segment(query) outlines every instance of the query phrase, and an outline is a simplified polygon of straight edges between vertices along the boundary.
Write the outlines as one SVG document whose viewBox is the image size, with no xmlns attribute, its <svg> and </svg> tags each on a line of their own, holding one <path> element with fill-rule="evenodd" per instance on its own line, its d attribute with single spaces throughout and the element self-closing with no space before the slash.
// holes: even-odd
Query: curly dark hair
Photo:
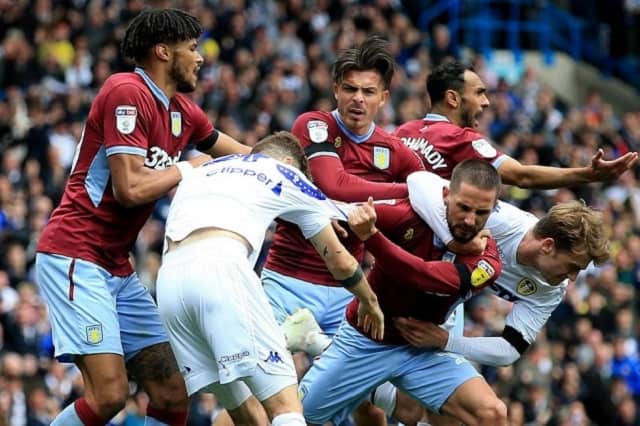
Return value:
<svg viewBox="0 0 640 426">
<path fill-rule="evenodd" d="M 182 41 L 199 38 L 203 30 L 197 18 L 181 10 L 175 9 L 146 9 L 135 17 L 128 26 L 121 45 L 122 54 L 138 63 L 144 60 L 152 47 L 159 43 L 173 44 Z"/>
</svg>

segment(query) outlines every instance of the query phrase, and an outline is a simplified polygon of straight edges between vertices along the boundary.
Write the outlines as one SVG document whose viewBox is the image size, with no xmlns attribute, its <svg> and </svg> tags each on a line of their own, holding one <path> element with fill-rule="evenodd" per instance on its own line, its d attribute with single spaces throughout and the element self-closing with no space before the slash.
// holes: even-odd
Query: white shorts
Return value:
<svg viewBox="0 0 640 426">
<path fill-rule="evenodd" d="M 224 385 L 242 379 L 258 399 L 262 401 L 289 386 L 297 383 L 296 373 L 291 356 L 286 348 L 285 339 L 275 320 L 270 306 L 260 282 L 247 258 L 247 251 L 244 245 L 236 240 L 225 238 L 213 238 L 178 247 L 164 257 L 157 279 L 157 295 L 160 314 L 167 329 L 171 345 L 184 378 L 189 396 L 201 389 L 212 391 L 211 384 Z"/>
</svg>

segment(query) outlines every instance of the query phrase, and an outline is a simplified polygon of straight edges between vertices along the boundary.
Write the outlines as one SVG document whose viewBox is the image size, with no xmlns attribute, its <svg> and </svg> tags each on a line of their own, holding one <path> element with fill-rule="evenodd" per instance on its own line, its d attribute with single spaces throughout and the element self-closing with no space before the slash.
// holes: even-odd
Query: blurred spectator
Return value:
<svg viewBox="0 0 640 426">
<path fill-rule="evenodd" d="M 0 1 L 0 425 L 45 425 L 59 410 L 84 392 L 78 371 L 51 360 L 52 350 L 46 311 L 31 280 L 34 247 L 53 207 L 58 204 L 82 133 L 89 104 L 106 78 L 113 72 L 132 69 L 118 52 L 127 22 L 145 6 L 144 1 Z M 338 50 L 349 47 L 371 32 L 383 32 L 391 42 L 399 66 L 387 106 L 377 120 L 387 128 L 423 116 L 429 107 L 423 81 L 434 65 L 455 56 L 451 28 L 440 22 L 423 31 L 416 26 L 424 2 L 262 1 L 248 2 L 173 0 L 153 3 L 184 8 L 200 18 L 205 29 L 199 48 L 205 61 L 200 70 L 200 84 L 193 96 L 221 130 L 250 145 L 270 132 L 289 128 L 293 118 L 305 110 L 331 110 L 335 108 L 330 65 Z M 526 352 L 516 366 L 482 370 L 496 391 L 508 404 L 511 425 L 537 421 L 558 424 L 640 425 L 637 403 L 640 392 L 637 313 L 640 303 L 640 194 L 637 169 L 613 183 L 552 191 L 537 191 L 506 187 L 502 198 L 538 214 L 560 200 L 581 198 L 603 210 L 611 233 L 612 263 L 602 268 L 590 269 L 569 286 L 567 297 L 554 313 L 537 345 Z M 586 166 L 597 148 L 604 148 L 608 157 L 640 149 L 640 107 L 617 115 L 597 90 L 591 90 L 583 105 L 566 105 L 559 95 L 541 82 L 534 68 L 526 68 L 520 80 L 512 83 L 485 62 L 486 56 L 470 53 L 475 69 L 488 87 L 491 105 L 480 120 L 480 129 L 504 151 L 525 163 L 559 166 Z M 617 56 L 638 50 L 640 3 L 636 0 L 617 1 L 612 5 L 591 0 L 558 2 L 585 19 L 593 34 Z M 153 289 L 162 248 L 163 223 L 169 199 L 162 200 L 139 236 L 132 259 L 143 282 Z M 471 302 L 466 321 L 467 335 L 495 335 L 511 305 L 483 295 Z M 189 425 L 210 425 L 219 407 L 214 397 L 205 394 L 194 397 Z M 147 395 L 136 392 L 118 418 L 121 424 L 137 424 Z"/>
</svg>

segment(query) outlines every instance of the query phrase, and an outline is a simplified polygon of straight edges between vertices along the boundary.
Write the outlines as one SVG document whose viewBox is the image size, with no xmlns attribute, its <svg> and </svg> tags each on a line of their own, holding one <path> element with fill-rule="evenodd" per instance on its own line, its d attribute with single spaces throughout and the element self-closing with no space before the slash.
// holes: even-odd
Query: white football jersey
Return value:
<svg viewBox="0 0 640 426">
<path fill-rule="evenodd" d="M 512 309 L 506 319 L 506 325 L 516 329 L 528 343 L 532 343 L 554 310 L 560 303 L 566 292 L 567 280 L 558 285 L 553 286 L 546 282 L 538 270 L 518 263 L 516 258 L 518 247 L 524 236 L 537 223 L 537 218 L 533 215 L 507 203 L 499 201 L 496 207 L 490 216 L 486 226 L 496 241 L 503 266 L 502 272 L 496 282 L 487 288 L 498 296 L 513 303 Z M 446 219 L 446 210 L 443 199 L 442 188 L 449 185 L 449 181 L 429 172 L 415 172 L 407 178 L 410 202 L 414 210 L 446 245 L 453 240 Z"/>
<path fill-rule="evenodd" d="M 311 238 L 331 222 L 332 218 L 345 220 L 346 216 L 315 186 L 297 169 L 262 154 L 245 155 L 232 155 L 213 160 L 201 166 L 187 171 L 180 182 L 170 207 L 166 225 L 166 237 L 174 241 L 180 241 L 197 229 L 214 227 L 234 232 L 244 237 L 252 247 L 251 261 L 255 262 L 263 243 L 265 231 L 276 217 L 298 224 L 305 238 Z"/>
</svg>

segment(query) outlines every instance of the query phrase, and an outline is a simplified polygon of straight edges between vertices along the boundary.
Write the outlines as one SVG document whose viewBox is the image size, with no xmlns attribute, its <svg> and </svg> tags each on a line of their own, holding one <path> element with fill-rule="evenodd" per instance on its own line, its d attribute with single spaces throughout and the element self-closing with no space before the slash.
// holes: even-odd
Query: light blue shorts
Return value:
<svg viewBox="0 0 640 426">
<path fill-rule="evenodd" d="M 422 403 L 432 411 L 438 412 L 457 388 L 467 381 L 480 375 L 470 363 L 461 356 L 449 352 L 424 350 L 407 345 L 385 345 L 377 343 L 364 336 L 345 321 L 341 326 L 331 345 L 314 363 L 301 382 L 299 388 L 306 420 L 314 424 L 323 424 L 330 420 L 338 424 L 345 420 L 369 395 L 372 390 L 384 382 L 388 381 Z"/>
<path fill-rule="evenodd" d="M 354 298 L 353 294 L 341 287 L 333 287 L 314 284 L 284 275 L 264 268 L 261 275 L 263 286 L 272 307 L 277 322 L 281 324 L 287 315 L 293 314 L 297 308 L 308 308 L 313 314 L 320 327 L 331 338 L 337 331 L 345 315 L 346 305 Z"/>
<path fill-rule="evenodd" d="M 52 333 L 55 350 L 54 356 L 64 362 L 72 361 L 74 355 L 109 353 L 123 355 L 126 362 L 143 348 L 162 342 L 168 342 L 168 338 L 156 306 L 148 290 L 139 280 L 135 273 L 126 277 L 115 277 L 103 268 L 90 262 L 59 255 L 38 253 L 36 257 L 37 283 L 47 303 L 52 327 Z"/>
</svg>

